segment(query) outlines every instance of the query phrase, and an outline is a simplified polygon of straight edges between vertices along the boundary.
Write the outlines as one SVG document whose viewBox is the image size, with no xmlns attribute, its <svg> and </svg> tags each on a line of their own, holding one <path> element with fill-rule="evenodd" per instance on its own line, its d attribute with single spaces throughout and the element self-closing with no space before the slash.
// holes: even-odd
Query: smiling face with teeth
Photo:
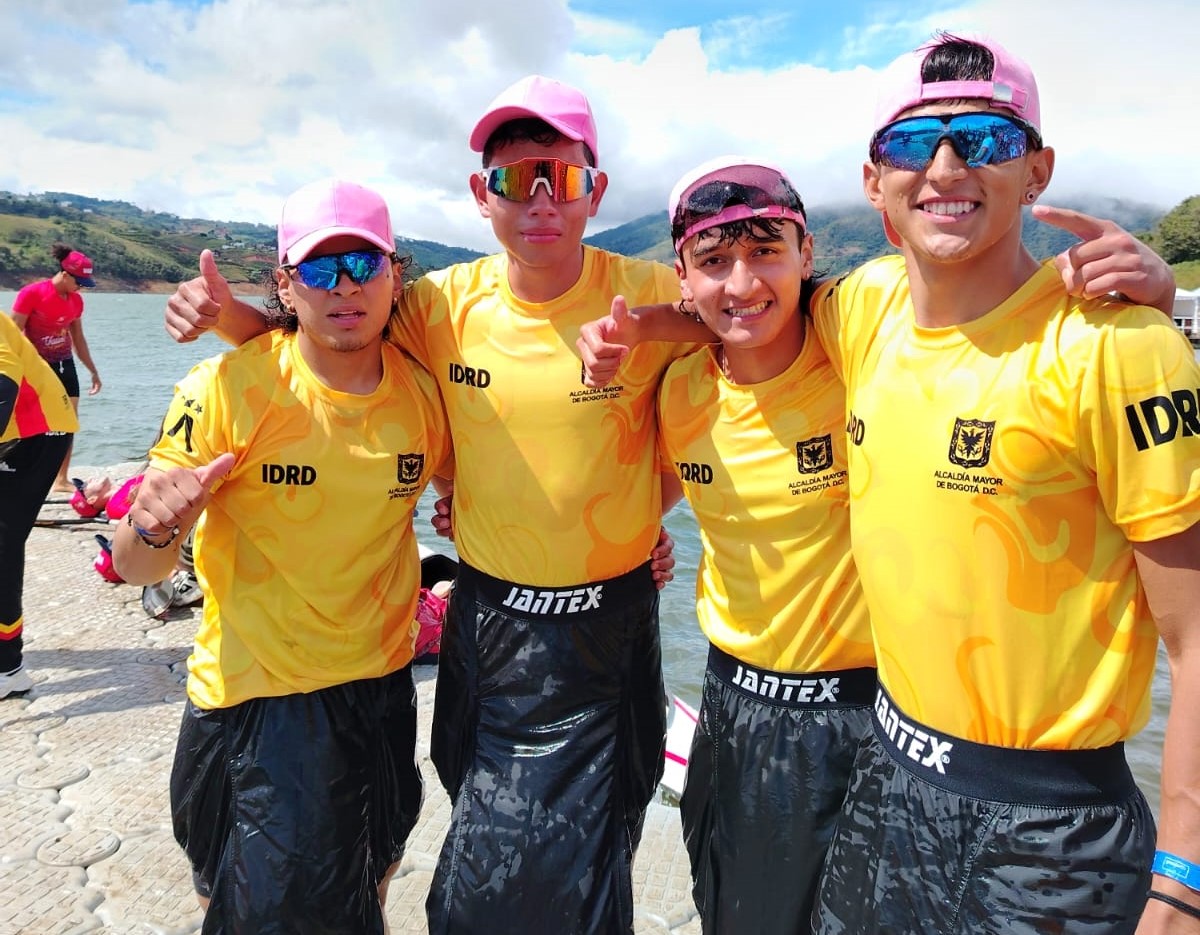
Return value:
<svg viewBox="0 0 1200 935">
<path fill-rule="evenodd" d="M 947 140 L 941 141 L 930 164 L 921 170 L 900 169 L 869 162 L 863 168 L 864 191 L 872 205 L 882 212 L 893 243 L 898 241 L 907 258 L 920 264 L 982 264 L 980 271 L 1018 256 L 1021 251 L 1021 209 L 1028 191 L 1040 192 L 1048 185 L 1053 165 L 1053 151 L 1048 148 L 1031 150 L 1021 157 L 1001 163 L 970 167 Z M 902 112 L 897 118 L 987 111 L 1001 113 L 983 101 L 959 101 L 925 104 Z"/>
<path fill-rule="evenodd" d="M 806 279 L 812 275 L 812 237 L 800 233 L 799 225 L 790 221 L 738 222 L 707 229 L 682 244 L 676 265 L 683 297 L 693 303 L 703 321 L 721 341 L 726 375 L 738 383 L 758 383 L 785 371 L 800 352 L 805 334 L 799 299 Z"/>
</svg>

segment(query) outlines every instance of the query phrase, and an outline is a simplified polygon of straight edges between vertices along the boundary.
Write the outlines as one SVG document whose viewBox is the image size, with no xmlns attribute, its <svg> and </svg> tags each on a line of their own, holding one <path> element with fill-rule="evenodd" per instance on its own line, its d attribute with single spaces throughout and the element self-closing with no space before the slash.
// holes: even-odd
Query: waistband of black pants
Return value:
<svg viewBox="0 0 1200 935">
<path fill-rule="evenodd" d="M 911 773 L 936 786 L 961 795 L 998 802 L 1060 807 L 1117 804 L 1132 795 L 1137 788 L 1126 760 L 1123 742 L 1095 749 L 1059 750 L 1012 748 L 973 742 L 936 731 L 905 714 L 880 684 L 876 697 L 873 722 L 876 737 L 895 761 Z"/>
<path fill-rule="evenodd" d="M 707 668 L 716 678 L 749 697 L 784 707 L 803 709 L 819 709 L 865 707 L 871 704 L 876 684 L 876 670 L 872 668 L 800 673 L 775 671 L 751 665 L 710 644 Z"/>
<path fill-rule="evenodd" d="M 612 614 L 624 604 L 646 599 L 654 595 L 655 587 L 649 561 L 630 571 L 614 578 L 578 584 L 548 587 L 507 581 L 491 576 L 460 561 L 458 573 L 459 586 L 471 587 L 479 602 L 508 615 L 524 619 L 565 622 L 580 622 Z"/>
</svg>

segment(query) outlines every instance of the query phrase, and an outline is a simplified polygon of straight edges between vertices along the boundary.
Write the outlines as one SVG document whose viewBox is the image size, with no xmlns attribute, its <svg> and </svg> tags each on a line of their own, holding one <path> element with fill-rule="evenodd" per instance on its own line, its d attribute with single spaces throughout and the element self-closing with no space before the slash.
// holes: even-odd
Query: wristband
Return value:
<svg viewBox="0 0 1200 935">
<path fill-rule="evenodd" d="M 1151 868 L 1152 872 L 1182 884 L 1192 891 L 1200 893 L 1200 866 L 1168 852 L 1156 850 L 1154 856 Z"/>
<path fill-rule="evenodd" d="M 180 530 L 178 526 L 172 528 L 169 536 L 165 541 L 159 542 L 152 541 L 150 537 L 154 534 L 133 523 L 131 512 L 126 515 L 127 525 L 131 527 L 143 544 L 153 549 L 162 549 L 167 547 L 173 543 L 179 534 Z"/>
<path fill-rule="evenodd" d="M 1150 890 L 1147 895 L 1147 899 L 1154 899 L 1162 902 L 1194 918 L 1200 919 L 1200 908 L 1193 906 L 1190 904 L 1167 894 L 1154 890 Z"/>
</svg>

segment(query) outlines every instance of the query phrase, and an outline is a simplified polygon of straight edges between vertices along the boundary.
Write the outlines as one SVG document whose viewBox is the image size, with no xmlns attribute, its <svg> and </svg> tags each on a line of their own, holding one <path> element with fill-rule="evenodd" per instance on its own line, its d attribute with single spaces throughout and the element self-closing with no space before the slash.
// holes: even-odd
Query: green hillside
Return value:
<svg viewBox="0 0 1200 935">
<path fill-rule="evenodd" d="M 194 276 L 200 250 L 210 248 L 216 255 L 222 271 L 233 284 L 253 289 L 276 263 L 276 229 L 268 225 L 176 217 L 168 213 L 146 211 L 126 202 L 100 200 L 68 193 L 49 192 L 27 196 L 0 192 L 0 288 L 11 290 L 53 273 L 52 244 L 59 240 L 90 255 L 96 263 L 98 288 L 105 291 L 171 291 L 176 283 Z M 482 256 L 477 252 L 417 239 L 398 238 L 398 248 L 413 255 L 415 272 L 427 271 Z"/>
<path fill-rule="evenodd" d="M 221 270 L 242 291 L 255 291 L 275 262 L 275 229 L 269 225 L 177 217 L 171 214 L 146 211 L 128 203 L 55 192 L 24 196 L 0 192 L 0 289 L 13 290 L 52 273 L 51 244 L 60 240 L 91 255 L 96 262 L 99 288 L 106 291 L 171 291 L 175 284 L 195 275 L 197 255 L 206 247 L 216 252 Z M 871 258 L 889 251 L 877 213 L 864 204 L 811 208 L 808 220 L 816 243 L 816 267 L 823 275 L 838 275 Z M 1098 199 L 1086 204 L 1065 205 L 1100 216 L 1113 218 L 1125 228 L 1148 237 L 1151 243 L 1183 252 L 1175 268 L 1180 287 L 1200 287 L 1200 257 L 1187 255 L 1200 223 L 1188 206 L 1200 199 L 1191 199 L 1167 215 L 1174 227 L 1165 231 L 1166 241 L 1158 229 L 1164 213 L 1148 206 L 1112 199 Z M 587 242 L 614 252 L 672 263 L 673 255 L 665 212 L 655 212 L 587 238 Z M 481 253 L 425 240 L 398 238 L 398 248 L 414 257 L 414 274 L 477 258 Z M 1027 216 L 1023 236 L 1032 253 L 1041 259 L 1066 249 L 1076 238 Z"/>
</svg>

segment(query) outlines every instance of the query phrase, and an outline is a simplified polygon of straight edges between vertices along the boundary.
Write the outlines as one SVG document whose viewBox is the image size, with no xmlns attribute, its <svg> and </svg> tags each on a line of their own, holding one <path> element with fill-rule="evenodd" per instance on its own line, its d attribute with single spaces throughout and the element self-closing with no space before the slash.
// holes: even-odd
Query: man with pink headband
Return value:
<svg viewBox="0 0 1200 935">
<path fill-rule="evenodd" d="M 405 291 L 388 332 L 438 377 L 455 446 L 453 534 L 460 560 L 458 581 L 447 611 L 435 702 L 432 757 L 454 807 L 427 904 L 431 933 L 631 933 L 633 928 L 632 864 L 645 813 L 662 770 L 666 726 L 656 583 L 670 574 L 652 569 L 651 556 L 661 533 L 661 494 L 655 449 L 654 390 L 676 347 L 648 347 L 631 359 L 618 390 L 593 391 L 583 386 L 573 338 L 581 324 L 606 312 L 615 291 L 640 304 L 677 300 L 678 281 L 667 267 L 583 246 L 582 237 L 607 188 L 591 106 L 581 91 L 542 76 L 528 76 L 504 91 L 488 106 L 469 137 L 483 164 L 468 180 L 477 209 L 490 223 L 504 252 L 424 276 Z M 203 278 L 181 286 L 169 307 L 168 328 L 187 338 L 211 326 L 237 341 L 266 327 L 254 308 L 235 302 L 207 254 Z"/>
<path fill-rule="evenodd" d="M 416 704 L 412 670 L 420 566 L 412 526 L 416 502 L 435 471 L 448 471 L 449 436 L 435 380 L 382 336 L 399 294 L 407 259 L 398 258 L 388 209 L 380 194 L 350 182 L 332 179 L 301 187 L 284 204 L 278 232 L 278 264 L 268 302 L 283 328 L 196 366 L 177 388 L 136 500 L 117 530 L 112 553 L 118 573 L 130 583 L 152 583 L 170 575 L 182 542 L 198 519 L 193 558 L 204 598 L 202 619 L 188 663 L 187 698 L 170 783 L 175 836 L 190 858 L 207 933 L 383 935 L 383 900 L 421 806 L 422 782 L 415 760 Z"/>
<path fill-rule="evenodd" d="M 815 320 L 846 381 L 853 551 L 871 616 L 880 679 L 872 732 L 860 753 L 830 851 L 813 923 L 818 932 L 1062 933 L 1200 932 L 1200 374 L 1192 349 L 1166 317 L 1149 308 L 1069 295 L 1053 265 L 1037 263 L 1021 243 L 1021 207 L 1036 201 L 1051 180 L 1055 155 L 1042 141 L 1038 93 L 1031 69 L 992 40 L 941 35 L 885 71 L 863 188 L 901 254 L 867 264 L 815 296 Z M 1171 662 L 1172 698 L 1164 746 L 1160 832 L 1127 764 L 1122 743 L 1146 725 L 1159 636 Z"/>
<path fill-rule="evenodd" d="M 773 165 L 743 157 L 722 157 L 687 172 L 670 193 L 668 212 L 685 309 L 692 309 L 720 341 L 673 362 L 660 385 L 658 404 L 661 453 L 697 517 L 703 549 L 696 584 L 697 619 L 710 644 L 699 718 L 681 802 L 682 825 L 692 870 L 694 896 L 706 935 L 732 932 L 779 935 L 807 932 L 821 868 L 860 742 L 868 730 L 876 677 L 868 616 L 850 551 L 844 388 L 812 331 L 806 307 L 814 292 L 812 243 L 801 198 L 785 174 Z"/>
</svg>

